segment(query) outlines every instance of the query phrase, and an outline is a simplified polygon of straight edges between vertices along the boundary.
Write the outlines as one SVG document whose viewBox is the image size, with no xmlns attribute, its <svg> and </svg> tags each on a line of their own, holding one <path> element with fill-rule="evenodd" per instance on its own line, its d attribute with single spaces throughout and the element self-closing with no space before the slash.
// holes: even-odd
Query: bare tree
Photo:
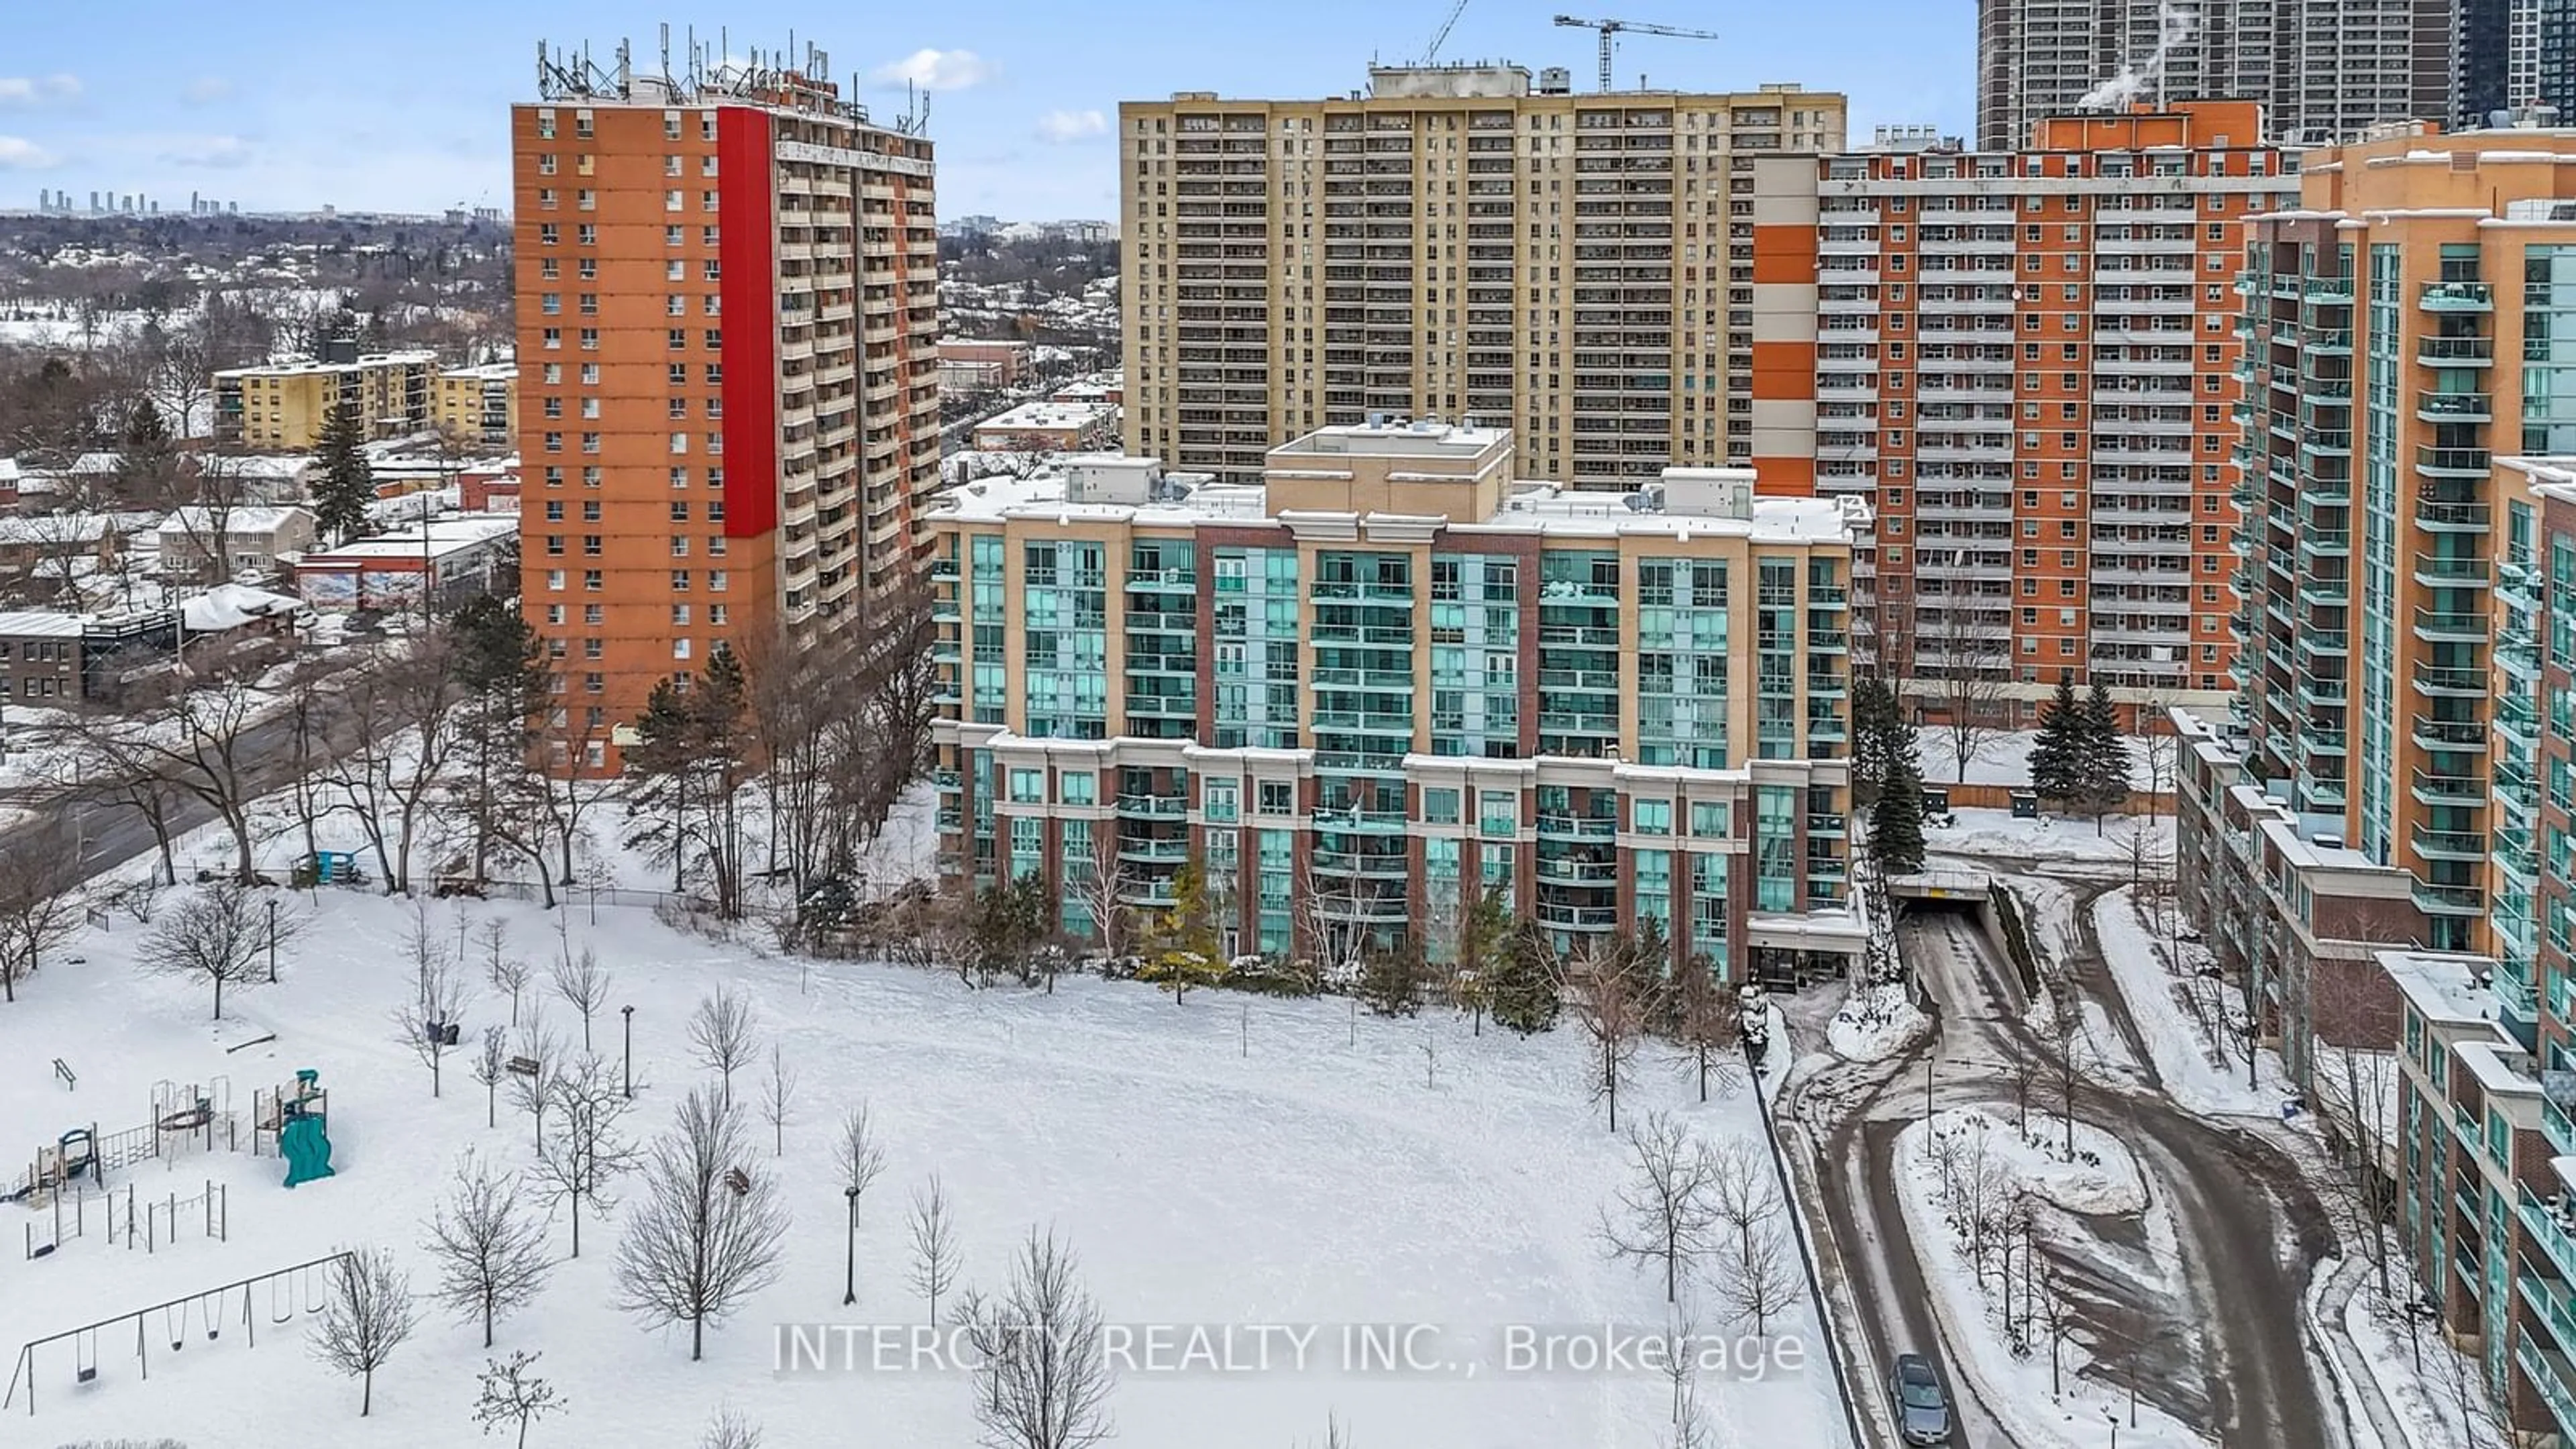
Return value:
<svg viewBox="0 0 2576 1449">
<path fill-rule="evenodd" d="M 768 1074 L 764 1081 L 759 1107 L 762 1119 L 773 1127 L 773 1156 L 783 1156 L 783 1128 L 791 1118 L 798 1079 L 796 1071 L 787 1064 L 782 1043 L 773 1040 Z"/>
<path fill-rule="evenodd" d="M 77 750 L 85 757 L 84 778 L 122 780 L 151 778 L 205 806 L 223 827 L 234 847 L 236 877 L 246 883 L 256 878 L 251 807 L 265 787 L 255 768 L 261 737 L 252 729 L 270 708 L 270 700 L 244 672 L 179 671 L 139 687 L 120 709 L 86 708 L 69 716 Z"/>
<path fill-rule="evenodd" d="M 415 999 L 396 1008 L 392 1014 L 399 1040 L 432 1071 L 434 1098 L 443 1095 L 443 1059 L 460 1041 L 459 1021 L 469 990 L 442 949 L 424 962 Z"/>
<path fill-rule="evenodd" d="M 545 1116 L 556 1099 L 555 1085 L 568 1068 L 567 1055 L 560 1039 L 548 1027 L 542 1012 L 532 1010 L 518 1032 L 515 1057 L 508 1064 L 514 1105 L 532 1119 L 532 1140 L 541 1147 L 545 1139 Z"/>
<path fill-rule="evenodd" d="M 2373 1266 L 2376 1289 L 2383 1301 L 2392 1295 L 2389 1233 L 2400 1199 L 2396 1177 L 2384 1169 L 2404 1131 L 2396 1116 L 2399 1075 L 2392 1031 L 2379 1048 L 2334 1044 L 2321 1035 L 2310 1044 L 2308 1082 L 2335 1161 L 2326 1178 L 2327 1198 L 2349 1239 L 2358 1239 Z M 2341 971 L 2318 974 L 2309 990 L 2323 1016 L 2344 1021 L 2374 1008 L 2365 986 Z"/>
<path fill-rule="evenodd" d="M 1651 1113 L 1627 1134 L 1636 1163 L 1630 1182 L 1618 1191 L 1619 1217 L 1602 1214 L 1598 1231 L 1613 1257 L 1660 1265 L 1665 1274 L 1668 1302 L 1677 1302 L 1683 1274 L 1710 1248 L 1709 1235 L 1717 1223 L 1715 1197 L 1717 1164 L 1704 1145 L 1691 1140 L 1683 1126 L 1662 1113 Z"/>
<path fill-rule="evenodd" d="M 719 1408 L 699 1442 L 699 1449 L 759 1449 L 764 1439 L 763 1431 L 737 1409 L 728 1404 Z"/>
<path fill-rule="evenodd" d="M 372 1374 L 384 1366 L 417 1325 L 407 1277 L 385 1248 L 361 1248 L 344 1254 L 327 1269 L 318 1331 L 312 1341 L 315 1355 L 342 1375 L 362 1379 L 362 1418 L 372 1410 Z"/>
<path fill-rule="evenodd" d="M 506 1034 L 502 1026 L 492 1025 L 483 1030 L 469 1068 L 474 1081 L 487 1088 L 487 1128 L 497 1127 L 497 1098 L 499 1085 L 508 1075 L 509 1054 Z"/>
<path fill-rule="evenodd" d="M 925 1189 L 914 1192 L 909 1220 L 913 1254 L 910 1282 L 927 1300 L 929 1322 L 935 1326 L 938 1321 L 937 1307 L 940 1296 L 957 1281 L 962 1269 L 961 1255 L 942 1182 L 936 1173 L 929 1178 Z"/>
<path fill-rule="evenodd" d="M 27 832 L 0 853 L 0 1000 L 15 1002 L 15 982 L 35 971 L 43 957 L 74 939 L 82 926 L 84 901 L 82 852 L 78 840 L 61 826 L 58 817 Z"/>
<path fill-rule="evenodd" d="M 1915 676 L 1899 693 L 1900 704 L 1908 694 L 1940 712 L 1939 729 L 1947 737 L 1958 782 L 1965 784 L 1971 764 L 1987 755 L 2010 723 L 2008 693 L 2014 668 L 2010 630 L 2002 616 L 1952 605 L 1930 614 L 1917 613 Z M 1932 664 L 1926 656 L 1937 656 L 1939 664 Z"/>
<path fill-rule="evenodd" d="M 1121 897 L 1133 884 L 1117 855 L 1116 831 L 1095 829 L 1089 861 L 1069 861 L 1070 892 L 1092 922 L 1096 948 L 1105 959 L 1114 960 L 1134 953 L 1135 937 L 1129 908 Z"/>
<path fill-rule="evenodd" d="M 835 1166 L 847 1207 L 847 1232 L 844 1306 L 855 1303 L 855 1235 L 859 1203 L 885 1169 L 884 1151 L 876 1140 L 868 1107 L 863 1102 L 846 1114 L 834 1146 Z"/>
<path fill-rule="evenodd" d="M 1621 1075 L 1656 1010 L 1659 985 L 1634 942 L 1624 938 L 1606 941 L 1587 940 L 1560 968 L 1559 995 L 1569 1004 L 1591 1045 L 1594 1065 L 1593 1098 L 1607 1102 L 1609 1129 L 1618 1132 L 1618 1095 Z"/>
<path fill-rule="evenodd" d="M 1739 1259 L 1754 1253 L 1756 1237 L 1785 1211 L 1767 1152 L 1748 1137 L 1731 1136 L 1711 1153 L 1712 1170 L 1708 1187 L 1709 1209 L 1715 1220 L 1734 1240 L 1734 1253 Z"/>
<path fill-rule="evenodd" d="M 623 1120 L 633 1105 L 599 1057 L 585 1053 L 555 1079 L 550 1088 L 555 1104 L 552 1129 L 540 1134 L 533 1174 L 548 1201 L 562 1204 L 569 1213 L 572 1257 L 579 1258 L 581 1210 L 586 1202 L 597 1215 L 617 1206 L 608 1190 L 618 1178 L 634 1169 L 639 1152 L 623 1133 Z"/>
<path fill-rule="evenodd" d="M 1684 964 L 1667 990 L 1667 1025 L 1673 1040 L 1688 1054 L 1694 1070 L 1700 1102 L 1708 1102 L 1713 1077 L 1722 1095 L 1731 1096 L 1742 1084 L 1742 1073 L 1731 1055 L 1741 1036 L 1740 999 L 1718 979 L 1713 964 L 1704 957 L 1695 957 Z"/>
<path fill-rule="evenodd" d="M 530 979 L 530 969 L 525 961 L 508 954 L 508 927 L 506 921 L 496 916 L 486 919 L 475 938 L 480 946 L 486 975 L 495 989 L 509 995 L 511 1003 L 511 1026 L 518 1026 L 519 997 Z"/>
<path fill-rule="evenodd" d="M 1755 1335 L 1767 1333 L 1770 1319 L 1790 1306 L 1805 1287 L 1803 1271 L 1781 1228 L 1767 1224 L 1733 1250 L 1719 1256 L 1718 1284 L 1721 1298 L 1740 1319 L 1750 1319 Z"/>
<path fill-rule="evenodd" d="M 678 1107 L 675 1125 L 649 1147 L 640 1176 L 644 1190 L 619 1245 L 616 1270 L 620 1306 L 655 1326 L 690 1325 L 693 1361 L 702 1357 L 705 1325 L 723 1319 L 749 1295 L 774 1280 L 779 1248 L 789 1222 L 776 1182 L 749 1167 L 739 1117 L 715 1090 L 703 1088 L 690 1092 Z"/>
<path fill-rule="evenodd" d="M 2065 1158 L 2074 1159 L 2076 1108 L 2080 1090 L 2087 1080 L 2093 1053 L 2082 1011 L 2069 983 L 2062 980 L 2052 983 L 2051 1011 L 2043 1026 L 2048 1062 L 2057 1079 Z"/>
<path fill-rule="evenodd" d="M 434 1212 L 427 1245 L 438 1275 L 430 1296 L 462 1321 L 480 1324 L 486 1349 L 493 1345 L 496 1322 L 532 1302 L 543 1291 L 553 1267 L 545 1251 L 543 1223 L 520 1202 L 518 1177 L 501 1173 L 469 1149 L 458 1159 L 447 1198 Z"/>
<path fill-rule="evenodd" d="M 265 978 L 259 967 L 273 938 L 281 945 L 301 931 L 301 918 L 280 912 L 273 933 L 266 901 L 235 879 L 225 878 L 209 883 L 164 913 L 136 948 L 136 965 L 147 974 L 184 978 L 212 986 L 214 1019 L 221 1021 L 225 988 L 254 985 Z"/>
<path fill-rule="evenodd" d="M 551 1383 L 530 1371 L 542 1353 L 517 1351 L 507 1361 L 491 1360 L 479 1378 L 475 1418 L 487 1435 L 497 1428 L 515 1428 L 517 1449 L 525 1449 L 528 1431 L 534 1422 L 565 1407 Z"/>
<path fill-rule="evenodd" d="M 401 648 L 367 655 L 337 686 L 349 743 L 328 765 L 327 776 L 340 791 L 377 858 L 387 893 L 409 892 L 413 857 L 423 829 L 436 818 L 432 802 L 445 791 L 447 763 L 460 746 L 464 695 L 456 680 L 457 651 L 442 636 L 413 639 Z"/>
<path fill-rule="evenodd" d="M 582 1023 L 584 1052 L 592 1051 L 592 1025 L 594 1014 L 608 999 L 612 984 L 610 974 L 599 965 L 594 951 L 586 944 L 576 956 L 558 959 L 551 969 L 551 984 L 555 992 L 578 1012 Z"/>
<path fill-rule="evenodd" d="M 757 1015 L 748 1000 L 728 987 L 719 987 L 713 995 L 701 999 L 688 1020 L 687 1033 L 693 1059 L 720 1079 L 724 1102 L 732 1103 L 731 1084 L 734 1073 L 751 1062 Z"/>
<path fill-rule="evenodd" d="M 1101 1312 L 1095 1299 L 1081 1284 L 1071 1248 L 1033 1229 L 1011 1264 L 1008 1285 L 999 1298 L 988 1300 L 970 1289 L 961 1299 L 955 1314 L 978 1361 L 975 1411 L 985 1449 L 1086 1449 L 1110 1437 L 1114 1429 L 1106 1407 L 1116 1379 L 1106 1353 Z"/>
</svg>

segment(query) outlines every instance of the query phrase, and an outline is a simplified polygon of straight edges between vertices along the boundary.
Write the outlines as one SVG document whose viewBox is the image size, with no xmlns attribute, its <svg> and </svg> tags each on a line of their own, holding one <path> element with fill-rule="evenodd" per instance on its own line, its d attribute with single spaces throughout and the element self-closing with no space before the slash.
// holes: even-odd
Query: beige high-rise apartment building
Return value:
<svg viewBox="0 0 2576 1449">
<path fill-rule="evenodd" d="M 1766 218 L 1753 167 L 1761 155 L 1835 152 L 1845 144 L 1845 98 L 1779 84 L 1735 95 L 1643 91 L 1572 94 L 1558 71 L 1539 86 L 1517 65 L 1373 68 L 1369 90 L 1331 99 L 1245 101 L 1195 91 L 1120 108 L 1127 451 L 1234 482 L 1256 481 L 1276 440 L 1379 417 L 1434 416 L 1513 428 L 1524 472 L 1584 487 L 1639 487 L 1670 466 L 1750 465 L 1760 399 L 1761 343 L 1813 344 L 1814 277 L 1757 278 L 1753 229 Z M 1776 202 L 1813 217 L 1813 187 Z M 1802 397 L 1810 370 L 1803 363 L 1780 371 Z"/>
</svg>

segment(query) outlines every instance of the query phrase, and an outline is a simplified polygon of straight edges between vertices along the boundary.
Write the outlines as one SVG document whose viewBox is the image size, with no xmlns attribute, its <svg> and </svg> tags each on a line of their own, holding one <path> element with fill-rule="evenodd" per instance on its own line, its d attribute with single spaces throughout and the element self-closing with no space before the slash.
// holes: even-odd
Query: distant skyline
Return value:
<svg viewBox="0 0 2576 1449">
<path fill-rule="evenodd" d="M 506 107 L 533 97 L 537 40 L 609 54 L 621 35 L 634 41 L 639 69 L 652 58 L 660 14 L 587 0 L 544 6 L 461 0 L 427 8 L 337 11 L 329 23 L 304 6 L 228 8 L 146 0 L 112 6 L 21 6 L 0 46 L 0 207 L 32 208 L 41 189 L 149 194 L 182 213 L 191 190 L 258 210 L 420 211 L 509 204 Z M 953 0 L 887 14 L 769 3 L 735 4 L 695 16 L 667 11 L 676 35 L 691 23 L 740 52 L 814 41 L 880 122 L 902 111 L 906 77 L 929 86 L 942 215 L 983 213 L 1014 220 L 1115 217 L 1117 104 L 1197 88 L 1234 96 L 1315 97 L 1364 86 L 1370 59 L 1412 60 L 1448 11 L 1450 0 L 1330 0 L 1298 6 L 1221 6 L 1172 0 L 1097 0 L 1086 6 Z M 1720 30 L 1720 41 L 1625 37 L 1617 64 L 1620 85 L 1731 91 L 1780 80 L 1849 94 L 1855 140 L 1880 123 L 1926 123 L 1964 134 L 1974 118 L 1974 16 L 1969 0 L 1833 0 L 1801 6 L 1714 7 L 1677 0 L 1616 0 L 1620 17 Z M 1592 32 L 1551 26 L 1556 2 L 1469 0 L 1440 57 L 1565 66 L 1589 90 L 1596 66 Z"/>
</svg>

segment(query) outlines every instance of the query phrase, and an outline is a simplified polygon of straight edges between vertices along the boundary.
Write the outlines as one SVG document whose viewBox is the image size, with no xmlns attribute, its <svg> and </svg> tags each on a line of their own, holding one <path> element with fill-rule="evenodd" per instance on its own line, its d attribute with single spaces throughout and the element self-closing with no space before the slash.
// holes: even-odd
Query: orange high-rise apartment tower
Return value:
<svg viewBox="0 0 2576 1449">
<path fill-rule="evenodd" d="M 1991 713 L 1990 723 L 2027 728 L 2062 676 L 2104 682 L 2124 706 L 2155 700 L 2222 704 L 2230 687 L 2236 408 L 2240 396 L 2235 282 L 2248 216 L 2287 203 L 2299 185 L 2283 155 L 2263 144 L 2258 106 L 2244 101 L 2187 101 L 2166 109 L 2046 118 L 2023 151 L 1971 152 L 1917 129 L 1883 131 L 1874 149 L 1824 158 L 1763 158 L 1755 170 L 1756 195 L 1783 196 L 1802 181 L 1817 200 L 1806 223 L 1756 226 L 1757 277 L 1812 276 L 1814 307 L 1806 347 L 1779 344 L 1775 367 L 1756 343 L 1755 380 L 1778 392 L 1811 357 L 1811 407 L 1756 399 L 1754 464 L 1768 492 L 1859 493 L 1875 505 L 1877 590 L 1873 624 L 1879 658 L 1934 719 L 1962 706 Z"/>
<path fill-rule="evenodd" d="M 622 43 L 613 67 L 539 50 L 539 100 L 513 107 L 524 607 L 556 671 L 553 750 L 558 761 L 611 768 L 615 741 L 658 680 L 695 675 L 719 645 L 778 631 L 802 640 L 852 614 L 863 595 L 915 577 L 925 558 L 914 514 L 938 482 L 936 251 L 930 143 L 906 126 L 877 126 L 828 79 L 825 56 L 808 45 L 792 66 L 756 52 L 746 66 L 694 46 L 683 75 L 636 75 Z"/>
</svg>

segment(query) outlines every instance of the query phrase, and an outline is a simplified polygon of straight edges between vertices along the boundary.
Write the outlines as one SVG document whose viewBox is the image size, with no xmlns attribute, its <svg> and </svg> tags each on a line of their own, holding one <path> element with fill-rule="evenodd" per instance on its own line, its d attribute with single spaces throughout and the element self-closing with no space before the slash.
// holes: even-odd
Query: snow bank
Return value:
<svg viewBox="0 0 2576 1449">
<path fill-rule="evenodd" d="M 1966 776 L 1966 783 L 2027 787 L 2031 780 L 2030 756 L 2039 738 L 2038 730 L 1980 733 Z M 1937 723 L 1918 728 L 1921 763 L 1926 785 L 1935 787 L 1960 781 L 1952 732 Z M 2131 789 L 2173 788 L 2171 755 L 2164 764 L 2166 778 L 2158 783 L 2150 773 L 2146 739 L 2134 736 L 2122 738 Z"/>
<path fill-rule="evenodd" d="M 1908 1048 L 1929 1023 L 1902 985 L 1884 984 L 1859 988 L 1832 1019 L 1828 1029 L 1828 1044 L 1836 1054 L 1855 1061 L 1878 1060 Z"/>
<path fill-rule="evenodd" d="M 1981 1110 L 1952 1110 L 1904 1128 L 1897 1145 L 1898 1193 L 1910 1235 L 1932 1287 L 1952 1370 L 1974 1377 L 1980 1402 L 2024 1449 L 2093 1449 L 2113 1423 L 2120 1442 L 2135 1449 L 2199 1449 L 2209 1442 L 2149 1403 L 2138 1403 L 2133 1427 L 2124 1389 L 2082 1376 L 2094 1357 L 2083 1342 L 2071 1337 L 2058 1348 L 2054 1375 L 2046 1332 L 2039 1330 L 2026 1358 L 2017 1354 L 2005 1334 L 2001 1287 L 1982 1271 L 1961 1243 L 1944 1206 L 1944 1166 L 1932 1147 L 1945 1130 L 1985 1144 L 1989 1160 L 2001 1166 L 2004 1180 L 2068 1211 L 2136 1211 L 2147 1203 L 2137 1165 L 2117 1143 L 2078 1124 L 2078 1149 L 2102 1155 L 2101 1168 L 2077 1174 L 2021 1141 L 2010 1123 Z M 2033 1133 L 2063 1130 L 2056 1125 L 2033 1118 Z"/>
<path fill-rule="evenodd" d="M 2105 964 L 2116 980 L 2152 1056 L 2165 1092 L 2184 1108 L 2203 1115 L 2277 1117 L 2282 1104 L 2296 1094 L 2273 1051 L 2258 1051 L 2255 1086 L 2246 1081 L 2241 1033 L 2226 1035 L 2231 1049 L 2226 1063 L 2212 1057 L 2207 1026 L 2184 1002 L 2187 991 L 2216 992 L 2226 1000 L 2207 1002 L 2206 1011 L 2241 1010 L 2232 987 L 2190 974 L 2208 964 L 2207 954 L 2192 942 L 2179 943 L 2189 970 L 2178 970 L 2166 957 L 2165 947 L 2140 917 L 2131 888 L 2123 887 L 2097 898 L 2090 910 Z"/>
</svg>

